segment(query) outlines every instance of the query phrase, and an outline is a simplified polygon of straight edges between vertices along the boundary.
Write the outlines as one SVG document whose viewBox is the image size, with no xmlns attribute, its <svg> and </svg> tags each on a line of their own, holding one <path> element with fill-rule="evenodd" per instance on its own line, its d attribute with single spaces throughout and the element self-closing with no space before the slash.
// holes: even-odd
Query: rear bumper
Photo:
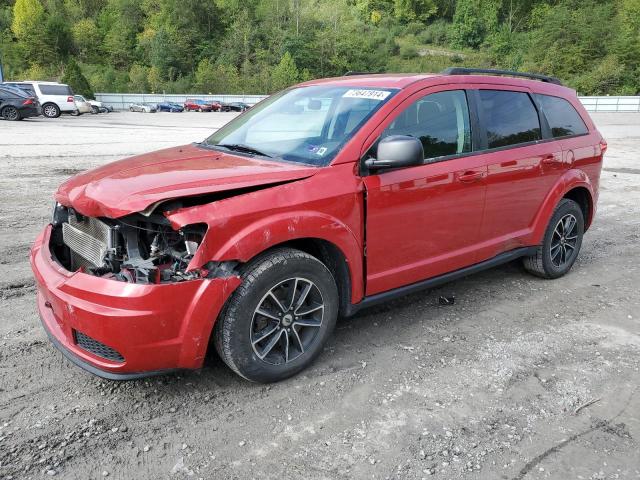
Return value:
<svg viewBox="0 0 640 480">
<path fill-rule="evenodd" d="M 28 106 L 20 109 L 20 112 L 21 118 L 27 118 L 39 116 L 41 115 L 41 111 L 40 107 L 36 106 Z"/>
<path fill-rule="evenodd" d="M 69 272 L 54 260 L 49 249 L 51 226 L 47 226 L 32 247 L 30 259 L 38 290 L 37 297 L 38 308 L 44 327 L 52 341 L 73 363 L 103 378 L 124 380 L 143 377 L 178 369 L 194 369 L 202 366 L 214 323 L 227 298 L 241 282 L 238 277 L 203 279 L 177 283 L 149 285 L 133 284 L 97 277 L 80 272 Z M 102 346 L 96 350 L 86 349 L 78 344 L 78 334 Z M 120 361 L 100 354 L 102 348 L 119 353 Z"/>
</svg>

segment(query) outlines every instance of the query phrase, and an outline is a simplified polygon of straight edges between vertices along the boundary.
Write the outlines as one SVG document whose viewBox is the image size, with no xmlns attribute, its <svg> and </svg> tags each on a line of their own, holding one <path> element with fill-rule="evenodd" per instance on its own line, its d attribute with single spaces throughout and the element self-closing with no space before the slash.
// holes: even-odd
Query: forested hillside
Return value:
<svg viewBox="0 0 640 480">
<path fill-rule="evenodd" d="M 583 94 L 637 94 L 640 89 L 640 0 L 203 0 L 0 0 L 0 50 L 8 79 L 66 79 L 78 90 L 132 92 L 271 93 L 303 79 L 344 74 L 348 70 L 378 72 L 433 72 L 449 66 L 499 67 L 556 75 Z"/>
</svg>

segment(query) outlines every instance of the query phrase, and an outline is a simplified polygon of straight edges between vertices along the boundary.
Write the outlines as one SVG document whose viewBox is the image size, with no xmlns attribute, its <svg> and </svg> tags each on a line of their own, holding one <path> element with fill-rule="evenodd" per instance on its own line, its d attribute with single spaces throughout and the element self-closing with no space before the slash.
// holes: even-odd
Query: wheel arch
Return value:
<svg viewBox="0 0 640 480">
<path fill-rule="evenodd" d="M 351 305 L 352 291 L 352 279 L 346 256 L 338 246 L 327 240 L 319 238 L 307 237 L 285 241 L 272 246 L 254 257 L 249 263 L 255 258 L 275 249 L 280 248 L 291 248 L 299 250 L 309 254 L 321 261 L 329 270 L 334 278 L 338 289 L 339 299 L 339 315 L 345 315 Z"/>
<path fill-rule="evenodd" d="M 563 197 L 575 201 L 580 207 L 583 213 L 584 221 L 584 230 L 587 231 L 591 224 L 593 217 L 593 198 L 590 191 L 585 186 L 577 186 L 572 188 L 563 195 Z"/>
<path fill-rule="evenodd" d="M 585 220 L 585 232 L 591 223 L 595 212 L 594 189 L 588 176 L 584 171 L 576 169 L 570 169 L 556 182 L 549 192 L 537 214 L 533 224 L 532 244 L 539 244 L 543 238 L 547 225 L 555 210 L 559 202 L 564 198 L 568 198 L 577 202 L 580 206 L 584 214 L 586 211 Z"/>
</svg>

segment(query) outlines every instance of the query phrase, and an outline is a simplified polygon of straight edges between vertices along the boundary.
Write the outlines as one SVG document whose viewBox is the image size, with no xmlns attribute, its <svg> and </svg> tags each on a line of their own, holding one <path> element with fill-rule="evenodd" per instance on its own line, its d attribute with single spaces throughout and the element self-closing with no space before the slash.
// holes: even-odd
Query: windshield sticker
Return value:
<svg viewBox="0 0 640 480">
<path fill-rule="evenodd" d="M 361 89 L 351 89 L 344 93 L 343 98 L 358 98 L 375 100 L 380 101 L 384 100 L 390 95 L 390 91 L 377 90 Z"/>
<path fill-rule="evenodd" d="M 322 156 L 326 153 L 327 149 L 326 147 L 322 147 L 318 149 L 316 153 L 318 154 L 316 155 Z"/>
</svg>

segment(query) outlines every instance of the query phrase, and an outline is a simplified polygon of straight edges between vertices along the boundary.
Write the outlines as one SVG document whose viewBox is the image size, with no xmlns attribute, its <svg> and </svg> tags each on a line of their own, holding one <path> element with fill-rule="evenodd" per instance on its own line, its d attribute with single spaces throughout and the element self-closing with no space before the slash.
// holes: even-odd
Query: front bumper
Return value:
<svg viewBox="0 0 640 480">
<path fill-rule="evenodd" d="M 36 240 L 31 250 L 30 260 L 38 288 L 37 297 L 38 308 L 45 329 L 55 345 L 76 364 L 94 374 L 110 379 L 132 379 L 179 369 L 195 369 L 201 367 L 206 353 L 212 328 L 225 301 L 240 283 L 240 279 L 235 276 L 162 284 L 132 284 L 98 277 L 80 272 L 69 272 L 56 262 L 49 249 L 51 228 L 49 224 Z M 102 347 L 90 351 L 79 345 L 78 339 L 88 337 Z M 119 353 L 121 360 L 114 360 L 112 356 L 100 354 L 104 350 Z"/>
</svg>

